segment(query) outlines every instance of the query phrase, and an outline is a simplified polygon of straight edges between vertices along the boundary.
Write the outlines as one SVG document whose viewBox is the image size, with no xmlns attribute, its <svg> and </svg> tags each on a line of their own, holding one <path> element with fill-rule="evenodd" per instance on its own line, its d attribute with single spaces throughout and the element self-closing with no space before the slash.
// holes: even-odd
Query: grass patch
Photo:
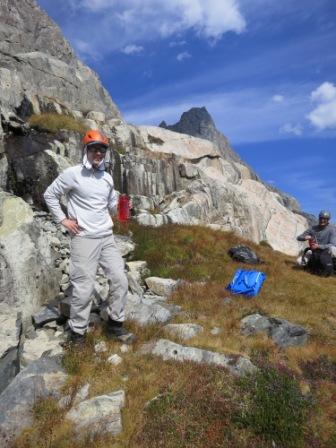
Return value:
<svg viewBox="0 0 336 448">
<path fill-rule="evenodd" d="M 28 120 L 30 126 L 36 129 L 47 131 L 52 133 L 56 133 L 62 129 L 81 133 L 85 133 L 88 129 L 81 120 L 76 119 L 69 115 L 63 115 L 55 113 L 44 113 L 30 116 Z"/>
<path fill-rule="evenodd" d="M 141 448 L 150 447 L 155 440 L 155 447 L 174 448 L 195 448 L 208 447 L 217 448 L 226 446 L 235 447 L 242 447 L 263 446 L 262 440 L 243 431 L 233 424 L 232 418 L 236 410 L 236 402 L 238 389 L 233 379 L 223 370 L 216 368 L 194 366 L 193 371 L 183 384 L 173 382 L 164 392 L 149 402 L 146 408 L 143 423 L 133 438 L 131 446 Z"/>
<path fill-rule="evenodd" d="M 270 442 L 274 442 L 276 446 L 297 448 L 303 446 L 303 440 L 304 432 L 308 425 L 309 410 L 312 404 L 303 396 L 298 382 L 292 372 L 282 368 L 276 368 L 272 366 L 267 366 L 260 370 L 254 375 L 248 376 L 240 380 L 241 387 L 245 394 L 242 405 L 242 409 L 237 420 L 244 426 L 249 428 L 256 434 Z"/>
</svg>

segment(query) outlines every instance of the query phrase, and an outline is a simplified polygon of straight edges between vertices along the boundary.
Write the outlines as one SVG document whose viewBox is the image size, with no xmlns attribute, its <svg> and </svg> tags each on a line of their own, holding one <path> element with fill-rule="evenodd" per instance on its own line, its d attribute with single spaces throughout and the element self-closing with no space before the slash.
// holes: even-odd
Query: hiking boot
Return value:
<svg viewBox="0 0 336 448">
<path fill-rule="evenodd" d="M 86 340 L 86 333 L 82 334 L 77 333 L 70 329 L 67 332 L 67 336 L 66 341 L 61 345 L 64 347 L 76 347 L 80 348 L 84 347 Z"/>
<path fill-rule="evenodd" d="M 107 336 L 118 340 L 121 342 L 128 344 L 132 343 L 135 339 L 135 335 L 124 328 L 122 322 L 115 321 L 111 319 L 110 318 L 107 324 Z"/>
</svg>

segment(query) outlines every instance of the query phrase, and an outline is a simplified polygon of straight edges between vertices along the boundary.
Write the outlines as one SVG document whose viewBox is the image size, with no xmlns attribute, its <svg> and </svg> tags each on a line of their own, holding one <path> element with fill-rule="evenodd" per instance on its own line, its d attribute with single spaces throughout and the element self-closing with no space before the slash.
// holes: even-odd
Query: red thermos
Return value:
<svg viewBox="0 0 336 448">
<path fill-rule="evenodd" d="M 121 222 L 127 222 L 130 216 L 130 204 L 129 199 L 126 194 L 121 194 L 119 198 L 118 207 L 118 220 Z"/>
<path fill-rule="evenodd" d="M 315 238 L 311 238 L 310 240 L 309 238 L 309 248 L 310 246 L 311 250 L 316 243 L 316 239 Z"/>
</svg>

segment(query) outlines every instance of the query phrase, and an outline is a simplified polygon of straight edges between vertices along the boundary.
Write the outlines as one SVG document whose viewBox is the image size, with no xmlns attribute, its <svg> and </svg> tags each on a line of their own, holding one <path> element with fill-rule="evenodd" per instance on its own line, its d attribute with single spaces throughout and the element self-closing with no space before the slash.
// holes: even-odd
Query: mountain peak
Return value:
<svg viewBox="0 0 336 448">
<path fill-rule="evenodd" d="M 194 107 L 187 111 L 182 113 L 180 120 L 173 125 L 168 125 L 163 121 L 159 126 L 176 132 L 188 134 L 197 137 L 201 138 L 205 138 L 211 140 L 208 136 L 210 130 L 212 131 L 216 129 L 215 124 L 211 116 L 204 105 L 201 107 Z"/>
<path fill-rule="evenodd" d="M 237 154 L 232 149 L 226 137 L 219 131 L 217 129 L 213 119 L 205 106 L 200 107 L 194 107 L 182 114 L 180 120 L 173 125 L 167 125 L 163 120 L 159 126 L 172 131 L 189 135 L 211 141 L 217 146 L 226 160 L 243 163 Z"/>
</svg>

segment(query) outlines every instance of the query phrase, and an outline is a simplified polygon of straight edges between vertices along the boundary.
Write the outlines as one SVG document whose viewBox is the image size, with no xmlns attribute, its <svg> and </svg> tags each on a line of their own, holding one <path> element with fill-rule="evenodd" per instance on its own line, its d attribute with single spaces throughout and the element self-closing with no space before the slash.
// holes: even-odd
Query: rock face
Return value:
<svg viewBox="0 0 336 448">
<path fill-rule="evenodd" d="M 258 176 L 234 151 L 231 147 L 226 137 L 217 129 L 211 116 L 205 107 L 195 107 L 183 113 L 179 121 L 173 125 L 168 125 L 163 121 L 159 126 L 179 133 L 186 134 L 196 137 L 208 140 L 218 147 L 223 158 L 233 163 L 240 172 L 241 178 L 250 178 L 261 182 L 271 191 L 277 193 L 282 204 L 287 208 L 294 211 L 300 211 L 300 206 L 296 199 L 283 192 L 271 185 L 262 182 Z"/>
<path fill-rule="evenodd" d="M 68 110 L 77 110 L 82 112 L 95 111 L 103 113 L 106 118 L 120 118 L 120 113 L 107 92 L 102 86 L 97 75 L 88 67 L 78 60 L 69 44 L 64 38 L 59 28 L 38 6 L 35 0 L 0 0 L 0 52 L 1 56 L 0 75 L 0 102 L 1 108 L 10 111 L 17 111 L 19 116 L 24 117 L 34 112 L 60 112 Z"/>
<path fill-rule="evenodd" d="M 46 234 L 35 219 L 33 212 L 29 205 L 20 198 L 7 194 L 0 190 L 0 263 L 1 267 L 0 288 L 0 303 L 4 303 L 15 309 L 20 310 L 24 319 L 33 314 L 42 303 L 47 302 L 54 298 L 59 291 L 59 279 L 54 266 L 54 255 Z"/>
<path fill-rule="evenodd" d="M 271 191 L 262 183 L 246 175 L 246 167 L 224 159 L 218 147 L 209 141 L 150 126 L 137 128 L 133 126 L 118 125 L 114 127 L 114 137 L 123 147 L 126 154 L 120 158 L 120 163 L 115 165 L 115 181 L 122 179 L 119 183 L 120 188 L 132 195 L 133 205 L 138 222 L 142 224 L 158 226 L 167 223 L 192 224 L 215 224 L 217 229 L 232 231 L 255 242 L 266 241 L 275 249 L 295 256 L 299 251 L 301 246 L 296 240 L 296 236 L 308 226 L 306 219 L 284 206 L 282 197 L 278 193 Z"/>
<path fill-rule="evenodd" d="M 19 348 L 21 329 L 21 318 L 19 313 L 14 308 L 14 310 L 4 303 L 0 303 L 0 393 L 5 389 L 10 382 L 16 375 L 19 371 Z"/>
</svg>

